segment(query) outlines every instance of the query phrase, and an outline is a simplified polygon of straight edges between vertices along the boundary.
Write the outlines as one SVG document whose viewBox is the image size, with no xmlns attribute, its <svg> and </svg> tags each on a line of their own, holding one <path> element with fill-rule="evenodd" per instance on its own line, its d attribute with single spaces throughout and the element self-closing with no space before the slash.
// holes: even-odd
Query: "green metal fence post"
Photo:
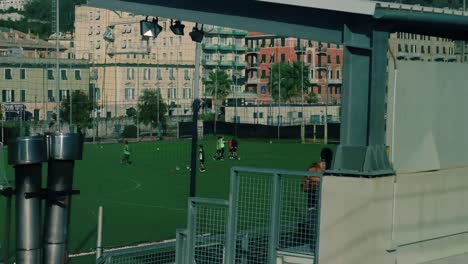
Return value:
<svg viewBox="0 0 468 264">
<path fill-rule="evenodd" d="M 194 263 L 195 253 L 195 248 L 196 226 L 196 207 L 193 198 L 190 198 L 188 204 L 188 219 L 187 224 L 188 222 L 187 235 L 187 244 L 186 242 L 187 247 L 186 254 L 187 258 L 185 263 L 188 264 Z"/>
<path fill-rule="evenodd" d="M 277 251 L 276 253 L 279 239 L 280 206 L 281 196 L 281 174 L 273 174 L 273 183 L 271 191 L 272 198 L 271 211 L 270 226 L 269 235 L 268 264 L 272 264 L 276 263 Z"/>
<path fill-rule="evenodd" d="M 315 239 L 314 244 L 315 242 L 314 255 L 314 264 L 319 264 L 320 243 L 320 237 L 321 217 L 322 198 L 322 194 L 323 182 L 324 178 L 323 175 L 320 179 L 319 185 L 317 209 L 316 220 L 317 225 L 315 229 Z"/>
<path fill-rule="evenodd" d="M 175 263 L 178 264 L 182 264 L 186 263 L 185 258 L 187 251 L 187 245 L 186 247 L 187 239 L 187 231 L 184 229 L 177 229 L 176 232 L 176 258 Z"/>
<path fill-rule="evenodd" d="M 239 172 L 231 168 L 230 177 L 230 187 L 229 202 L 228 217 L 227 230 L 226 253 L 226 263 L 235 263 L 236 246 L 237 236 L 237 218 L 238 202 L 239 180 Z"/>
</svg>

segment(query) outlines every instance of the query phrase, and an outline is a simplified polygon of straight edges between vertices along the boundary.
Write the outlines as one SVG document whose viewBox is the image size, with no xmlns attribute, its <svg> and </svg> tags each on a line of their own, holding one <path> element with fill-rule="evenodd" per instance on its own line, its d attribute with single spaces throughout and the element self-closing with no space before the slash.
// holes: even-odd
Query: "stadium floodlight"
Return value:
<svg viewBox="0 0 468 264">
<path fill-rule="evenodd" d="M 148 17 L 146 17 L 146 19 L 140 21 L 140 34 L 144 37 L 150 37 L 155 38 L 161 33 L 163 28 L 158 23 L 158 18 L 153 18 L 153 20 L 152 21 L 148 21 Z"/>
<path fill-rule="evenodd" d="M 203 24 L 201 28 L 202 29 L 198 29 L 198 22 L 193 29 L 189 34 L 192 40 L 192 41 L 201 43 L 204 37 Z"/>
<path fill-rule="evenodd" d="M 184 31 L 185 25 L 181 24 L 181 21 L 177 20 L 178 21 L 173 22 L 173 20 L 171 20 L 171 24 L 170 28 L 172 32 L 176 35 L 184 35 Z"/>
</svg>

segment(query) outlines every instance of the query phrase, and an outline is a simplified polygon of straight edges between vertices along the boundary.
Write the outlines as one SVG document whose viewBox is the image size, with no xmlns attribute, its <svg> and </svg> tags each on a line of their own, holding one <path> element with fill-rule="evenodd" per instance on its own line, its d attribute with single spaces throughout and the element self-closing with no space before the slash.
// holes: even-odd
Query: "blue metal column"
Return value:
<svg viewBox="0 0 468 264">
<path fill-rule="evenodd" d="M 341 129 L 341 143 L 337 150 L 336 156 L 331 173 L 340 175 L 357 176 L 366 176 L 370 177 L 393 174 L 393 171 L 390 166 L 385 149 L 385 98 L 387 81 L 386 75 L 388 40 L 388 32 L 376 30 L 374 22 L 358 20 L 353 24 L 345 24 L 343 35 L 345 68 L 344 66 L 343 85 L 342 120 Z"/>
</svg>

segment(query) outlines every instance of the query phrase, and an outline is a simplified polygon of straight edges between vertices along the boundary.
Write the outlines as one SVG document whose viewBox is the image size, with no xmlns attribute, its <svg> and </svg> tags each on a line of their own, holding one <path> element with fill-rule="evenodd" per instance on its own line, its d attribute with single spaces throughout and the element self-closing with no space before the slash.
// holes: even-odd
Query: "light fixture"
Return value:
<svg viewBox="0 0 468 264">
<path fill-rule="evenodd" d="M 171 24 L 170 28 L 172 32 L 176 35 L 184 35 L 184 31 L 185 25 L 181 24 L 181 21 L 177 20 L 178 21 L 173 22 L 173 20 L 171 20 Z"/>
<path fill-rule="evenodd" d="M 189 33 L 190 37 L 191 37 L 192 41 L 201 43 L 204 37 L 203 24 L 202 25 L 201 29 L 198 29 L 198 24 L 197 22 L 195 26 L 192 31 L 192 32 Z"/>
<path fill-rule="evenodd" d="M 162 30 L 162 25 L 161 27 L 158 23 L 158 18 L 153 18 L 152 21 L 148 21 L 148 17 L 146 17 L 146 19 L 140 21 L 140 34 L 144 37 L 151 38 L 149 37 L 155 38 L 160 34 Z"/>
</svg>

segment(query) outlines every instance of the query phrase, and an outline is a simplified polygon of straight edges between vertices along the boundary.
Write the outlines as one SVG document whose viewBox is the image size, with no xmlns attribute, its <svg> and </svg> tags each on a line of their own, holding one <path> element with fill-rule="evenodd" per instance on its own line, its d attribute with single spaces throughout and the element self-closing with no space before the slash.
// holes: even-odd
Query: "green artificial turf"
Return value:
<svg viewBox="0 0 468 264">
<path fill-rule="evenodd" d="M 137 143 L 130 143 L 133 165 L 120 165 L 123 149 L 123 144 L 107 144 L 85 145 L 84 160 L 76 162 L 74 189 L 80 190 L 81 194 L 73 197 L 71 218 L 70 253 L 90 251 L 96 247 L 97 213 L 99 205 L 104 207 L 104 219 L 103 242 L 106 248 L 175 238 L 175 229 L 186 227 L 186 211 L 190 180 L 190 173 L 186 168 L 190 163 L 191 140 L 180 140 Z M 319 159 L 321 145 L 305 144 L 289 141 L 249 140 L 240 140 L 239 147 L 240 161 L 227 159 L 220 161 L 211 160 L 215 150 L 215 137 L 208 137 L 201 141 L 205 145 L 206 165 L 207 172 L 198 173 L 197 188 L 197 196 L 202 197 L 227 199 L 229 187 L 229 171 L 232 166 L 248 166 L 285 169 L 304 170 L 311 164 Z M 5 199 L 0 197 L 0 241 L 4 244 L 4 224 Z M 13 179 L 13 170 L 7 167 L 8 178 Z M 0 166 L 5 166 L 6 159 L 2 157 Z M 90 262 L 91 257 L 81 263 Z M 47 169 L 44 164 L 44 176 Z M 78 259 L 72 263 L 80 263 Z"/>
</svg>

